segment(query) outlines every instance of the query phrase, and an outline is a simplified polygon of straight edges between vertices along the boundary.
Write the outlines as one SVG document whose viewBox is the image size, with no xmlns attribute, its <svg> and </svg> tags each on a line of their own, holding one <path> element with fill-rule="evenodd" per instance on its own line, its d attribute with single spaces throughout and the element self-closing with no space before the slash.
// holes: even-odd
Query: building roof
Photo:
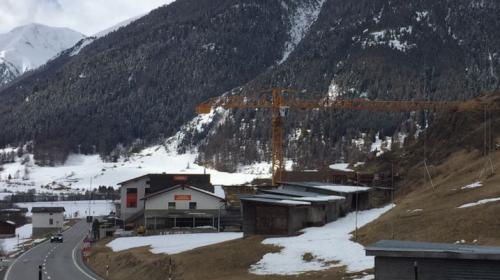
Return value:
<svg viewBox="0 0 500 280">
<path fill-rule="evenodd" d="M 422 242 L 387 240 L 382 240 L 365 248 L 367 256 L 396 257 L 430 258 L 449 259 L 489 260 L 500 260 L 500 247 L 493 247 L 469 245 L 457 244 L 435 243 Z"/>
<path fill-rule="evenodd" d="M 274 194 L 291 196 L 298 197 L 308 197 L 319 196 L 322 194 L 312 192 L 298 191 L 286 189 L 278 188 L 280 189 L 264 189 L 258 190 L 263 193 L 267 193 Z"/>
<path fill-rule="evenodd" d="M 208 195 L 212 196 L 221 200 L 225 200 L 224 198 L 219 196 L 214 193 L 212 193 L 202 189 L 187 185 L 177 185 L 173 187 L 165 189 L 159 191 L 145 196 L 142 200 L 146 200 L 152 197 L 154 197 L 160 195 L 164 193 L 169 192 L 182 187 L 191 189 L 205 194 Z"/>
<path fill-rule="evenodd" d="M 296 186 L 314 189 L 317 189 L 330 191 L 338 193 L 355 193 L 366 192 L 371 190 L 371 188 L 367 187 L 354 186 L 334 184 L 330 183 L 320 182 L 283 182 L 283 185 Z"/>
<path fill-rule="evenodd" d="M 263 193 L 265 194 L 258 194 L 254 196 L 256 197 L 273 199 L 282 200 L 292 200 L 296 201 L 317 202 L 328 202 L 344 200 L 345 198 L 346 197 L 338 196 L 323 195 L 313 196 L 305 196 L 297 197 L 284 195 L 272 194 L 267 194 Z"/>
<path fill-rule="evenodd" d="M 118 183 L 118 185 L 123 185 L 127 183 L 137 181 L 146 178 L 148 178 L 156 176 L 175 177 L 176 176 L 206 176 L 210 177 L 210 174 L 195 174 L 177 173 L 151 173 L 147 174 L 137 177 Z"/>
<path fill-rule="evenodd" d="M 4 220 L 0 221 L 1 224 L 7 224 L 7 225 L 15 227 L 16 225 L 16 223 L 9 220 L 5 221 Z"/>
<path fill-rule="evenodd" d="M 63 207 L 33 207 L 31 210 L 32 213 L 60 213 L 65 212 L 65 208 Z"/>
<path fill-rule="evenodd" d="M 245 201 L 250 201 L 264 203 L 268 204 L 272 204 L 288 206 L 298 206 L 311 205 L 311 203 L 309 202 L 292 200 L 288 199 L 273 199 L 264 197 L 260 197 L 257 195 L 251 195 L 249 196 L 242 196 L 241 195 L 240 200 Z"/>
</svg>

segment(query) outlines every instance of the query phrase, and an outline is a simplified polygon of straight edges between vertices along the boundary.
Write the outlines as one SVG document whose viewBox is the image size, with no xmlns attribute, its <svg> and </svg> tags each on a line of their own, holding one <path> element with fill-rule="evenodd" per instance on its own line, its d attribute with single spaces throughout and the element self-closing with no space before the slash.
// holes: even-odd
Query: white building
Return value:
<svg viewBox="0 0 500 280">
<path fill-rule="evenodd" d="M 144 196 L 145 213 L 144 211 L 146 227 L 147 231 L 186 227 L 188 228 L 205 227 L 217 227 L 219 215 L 225 209 L 225 199 L 207 191 L 188 185 L 178 185 L 174 187 Z"/>
<path fill-rule="evenodd" d="M 65 210 L 64 207 L 33 207 L 31 211 L 32 213 L 33 236 L 36 237 L 44 236 L 44 235 L 61 231 L 63 227 L 64 221 L 64 214 Z"/>
<path fill-rule="evenodd" d="M 121 199 L 119 205 L 119 217 L 127 223 L 131 223 L 142 224 L 144 210 L 144 197 L 162 190 L 169 189 L 179 184 L 192 185 L 204 190 L 213 192 L 214 188 L 210 182 L 210 174 L 163 174 L 148 174 L 119 183 Z"/>
</svg>

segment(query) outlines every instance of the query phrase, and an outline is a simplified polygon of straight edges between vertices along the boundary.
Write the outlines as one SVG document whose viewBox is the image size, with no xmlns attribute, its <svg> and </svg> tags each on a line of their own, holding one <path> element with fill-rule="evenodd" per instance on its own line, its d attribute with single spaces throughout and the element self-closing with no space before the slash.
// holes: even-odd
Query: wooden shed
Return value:
<svg viewBox="0 0 500 280">
<path fill-rule="evenodd" d="M 367 256 L 375 256 L 375 280 L 487 280 L 500 279 L 500 247 L 471 246 L 470 245 L 417 242 L 405 241 L 383 240 L 365 248 Z"/>
<path fill-rule="evenodd" d="M 301 196 L 296 193 L 293 194 L 284 192 L 280 193 L 269 191 L 254 195 L 240 197 L 242 205 L 243 227 L 243 231 L 245 235 L 259 234 L 262 235 L 292 235 L 301 229 L 312 226 L 321 226 L 338 218 L 339 214 L 339 204 L 345 198 L 337 196 L 311 195 L 310 193 L 305 193 L 309 196 Z"/>
<path fill-rule="evenodd" d="M 4 238 L 13 237 L 15 236 L 16 225 L 17 224 L 13 222 L 8 220 L 1 220 L 0 223 L 0 238 Z"/>
<path fill-rule="evenodd" d="M 251 196 L 247 197 L 241 197 L 243 222 L 243 229 L 244 235 L 250 235 L 254 234 L 265 235 L 280 235 L 284 236 L 291 235 L 304 227 L 304 224 L 307 219 L 309 202 L 305 202 L 288 200 L 279 200 Z"/>
</svg>

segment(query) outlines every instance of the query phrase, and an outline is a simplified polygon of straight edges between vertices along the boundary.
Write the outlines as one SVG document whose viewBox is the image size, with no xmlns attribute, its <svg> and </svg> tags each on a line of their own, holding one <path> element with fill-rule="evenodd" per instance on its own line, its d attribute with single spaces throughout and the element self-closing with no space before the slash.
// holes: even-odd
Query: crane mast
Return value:
<svg viewBox="0 0 500 280">
<path fill-rule="evenodd" d="M 354 110 L 390 112 L 407 112 L 425 110 L 433 111 L 456 112 L 479 111 L 500 111 L 500 103 L 496 102 L 486 102 L 475 99 L 464 101 L 413 101 L 350 99 L 351 100 L 330 98 L 302 99 L 297 98 L 291 93 L 299 93 L 300 91 L 291 89 L 277 88 L 270 90 L 272 99 L 270 101 L 268 96 L 259 97 L 225 96 L 217 98 L 213 98 L 197 106 L 196 110 L 198 114 L 209 114 L 213 108 L 236 109 L 271 109 L 272 115 L 272 185 L 277 186 L 282 180 L 282 175 L 285 167 L 284 158 L 284 113 L 286 109 L 297 109 L 302 110 L 321 109 Z"/>
</svg>

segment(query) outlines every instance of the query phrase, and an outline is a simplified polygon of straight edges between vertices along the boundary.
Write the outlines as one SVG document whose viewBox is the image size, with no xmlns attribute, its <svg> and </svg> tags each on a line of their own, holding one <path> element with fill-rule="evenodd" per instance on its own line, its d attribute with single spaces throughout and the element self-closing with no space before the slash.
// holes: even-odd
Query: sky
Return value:
<svg viewBox="0 0 500 280">
<path fill-rule="evenodd" d="M 158 7 L 174 1 L 175 0 L 0 0 L 0 33 L 4 33 L 9 31 L 15 27 L 34 22 L 57 27 L 67 27 L 75 30 L 87 35 L 92 35 L 130 18 L 145 14 Z"/>
</svg>

